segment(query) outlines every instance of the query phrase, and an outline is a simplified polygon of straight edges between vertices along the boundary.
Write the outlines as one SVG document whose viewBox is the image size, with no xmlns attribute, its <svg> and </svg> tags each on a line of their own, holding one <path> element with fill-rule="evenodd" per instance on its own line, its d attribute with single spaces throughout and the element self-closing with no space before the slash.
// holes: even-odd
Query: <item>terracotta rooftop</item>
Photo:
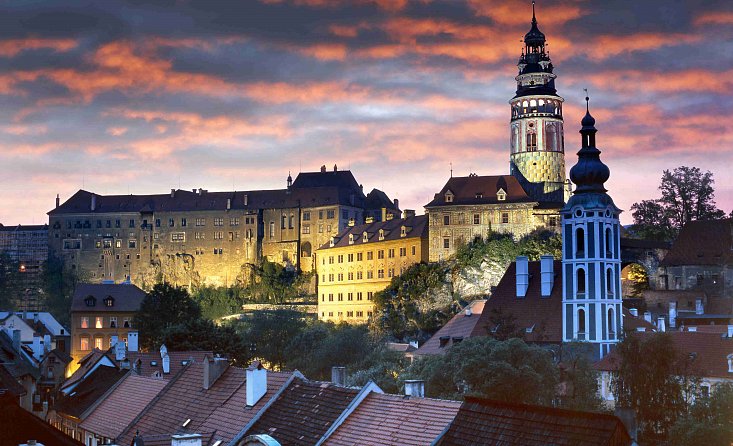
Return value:
<svg viewBox="0 0 733 446">
<path fill-rule="evenodd" d="M 162 360 L 159 350 L 155 352 L 128 352 L 127 356 L 132 366 L 140 359 L 140 368 L 138 373 L 143 376 L 153 376 L 158 374 L 165 379 L 169 379 L 174 376 L 187 365 L 186 364 L 192 361 L 201 362 L 206 356 L 213 357 L 213 353 L 209 351 L 168 351 L 168 355 L 170 359 L 170 371 L 166 375 L 163 371 Z"/>
<path fill-rule="evenodd" d="M 340 387 L 330 383 L 309 381 L 296 376 L 291 382 L 277 397 L 267 409 L 254 423 L 250 428 L 242 431 L 234 438 L 243 438 L 250 435 L 261 434 L 270 435 L 283 445 L 298 446 L 311 446 L 316 444 L 329 428 L 351 403 L 359 392 L 359 389 Z"/>
<path fill-rule="evenodd" d="M 168 383 L 162 379 L 140 376 L 133 374 L 129 374 L 123 380 L 107 397 L 100 405 L 93 410 L 81 424 L 80 427 L 97 435 L 109 438 L 115 438 L 120 435 L 125 428 L 150 402 Z"/>
<path fill-rule="evenodd" d="M 421 398 L 411 398 L 399 395 L 390 395 L 371 392 L 346 419 L 327 439 L 322 445 L 327 446 L 351 446 L 361 444 L 368 438 L 370 445 L 379 446 L 397 445 L 406 446 L 419 446 L 431 444 L 450 423 L 458 412 L 461 403 L 456 401 Z"/>
<path fill-rule="evenodd" d="M 72 299 L 71 312 L 104 312 L 108 311 L 117 312 L 137 312 L 145 296 L 145 292 L 133 284 L 97 284 L 81 283 L 76 286 Z M 105 301 L 109 297 L 113 298 L 112 306 L 106 306 Z M 94 298 L 88 301 L 94 305 L 91 306 L 87 305 L 87 299 L 90 296 Z"/>
<path fill-rule="evenodd" d="M 60 396 L 56 401 L 54 408 L 57 412 L 73 417 L 79 418 L 106 393 L 130 372 L 127 370 L 121 370 L 114 367 L 100 366 L 90 374 L 87 378 L 82 381 L 67 395 Z"/>
<path fill-rule="evenodd" d="M 457 415 L 437 444 L 445 446 L 492 445 L 515 446 L 544 446 L 549 444 L 559 446 L 586 446 L 605 445 L 614 446 L 631 445 L 631 440 L 621 421 L 615 416 L 529 405 L 508 403 L 471 397 L 466 397 Z"/>
<path fill-rule="evenodd" d="M 683 227 L 669 252 L 661 262 L 661 266 L 702 265 L 730 265 L 733 261 L 733 219 L 709 221 L 693 221 Z"/>
<path fill-rule="evenodd" d="M 471 309 L 472 315 L 467 317 L 465 309 L 457 314 L 449 321 L 433 336 L 415 351 L 414 355 L 426 355 L 443 354 L 447 348 L 453 345 L 453 338 L 459 338 L 463 339 L 471 337 L 484 309 L 486 300 L 477 300 L 470 303 L 467 307 Z"/>
<path fill-rule="evenodd" d="M 656 331 L 656 326 L 650 322 L 646 321 L 642 315 L 633 316 L 627 308 L 623 308 L 623 325 L 624 331 L 639 331 L 639 329 L 650 332 Z"/>
<path fill-rule="evenodd" d="M 536 201 L 529 197 L 515 177 L 510 175 L 492 176 L 484 176 L 470 175 L 470 176 L 450 178 L 440 192 L 436 194 L 431 202 L 425 205 L 426 208 L 457 205 L 493 204 L 510 203 L 531 203 Z M 499 200 L 497 194 L 501 188 L 506 194 L 505 200 Z M 446 202 L 446 194 L 450 191 L 453 195 L 452 202 Z"/>
<path fill-rule="evenodd" d="M 320 250 L 325 250 L 337 247 L 344 247 L 354 245 L 363 245 L 378 242 L 420 237 L 427 237 L 428 223 L 427 216 L 422 215 L 401 219 L 395 219 L 350 227 L 347 227 L 335 236 L 335 243 L 332 248 L 329 242 L 320 247 Z M 406 229 L 406 233 L 403 238 L 401 229 L 404 225 Z M 367 241 L 365 244 L 363 236 L 365 231 L 367 234 Z M 353 235 L 353 243 L 349 243 L 349 235 Z M 381 229 L 384 236 L 381 241 L 379 237 Z"/>
</svg>

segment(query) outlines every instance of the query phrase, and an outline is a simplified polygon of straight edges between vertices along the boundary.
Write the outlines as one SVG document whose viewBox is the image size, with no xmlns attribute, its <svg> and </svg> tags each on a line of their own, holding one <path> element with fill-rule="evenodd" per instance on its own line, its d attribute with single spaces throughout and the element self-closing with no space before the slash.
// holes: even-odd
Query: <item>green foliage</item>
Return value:
<svg viewBox="0 0 733 446">
<path fill-rule="evenodd" d="M 288 345 L 306 326 L 304 314 L 296 310 L 282 309 L 268 311 L 257 311 L 247 318 L 233 323 L 233 325 L 255 349 L 254 357 L 262 359 L 277 369 L 283 369 L 288 359 L 286 352 Z"/>
<path fill-rule="evenodd" d="M 504 312 L 502 308 L 493 308 L 489 315 L 489 320 L 496 330 L 488 334 L 492 337 L 500 341 L 504 341 L 513 338 L 523 339 L 525 331 L 516 324 L 516 319 L 512 314 Z"/>
<path fill-rule="evenodd" d="M 65 268 L 62 259 L 54 256 L 49 256 L 49 259 L 43 264 L 41 277 L 45 306 L 58 322 L 67 327 L 70 326 L 70 316 L 71 302 L 76 284 L 82 281 L 75 271 Z"/>
<path fill-rule="evenodd" d="M 21 275 L 18 262 L 13 261 L 5 251 L 0 254 L 0 308 L 7 310 L 13 310 L 14 300 L 20 295 L 22 290 L 21 281 Z"/>
<path fill-rule="evenodd" d="M 672 428 L 669 436 L 672 446 L 691 446 L 696 445 L 719 446 L 728 446 L 733 443 L 733 383 L 720 383 L 710 389 L 711 393 L 709 397 L 699 396 L 691 407 L 688 414 L 681 418 Z"/>
<path fill-rule="evenodd" d="M 667 333 L 656 333 L 649 336 L 626 336 L 617 346 L 615 352 L 620 358 L 618 371 L 612 378 L 611 385 L 618 407 L 633 409 L 637 415 L 640 437 L 648 441 L 660 441 L 675 423 L 677 419 L 686 409 L 688 402 L 685 397 L 695 385 L 696 377 L 691 373 L 689 360 L 677 354 L 671 336 Z"/>
<path fill-rule="evenodd" d="M 587 343 L 573 342 L 563 344 L 561 360 L 563 366 L 560 379 L 566 391 L 559 399 L 559 406 L 568 409 L 595 412 L 604 412 L 603 402 L 599 392 L 599 374 L 593 367 L 588 358 L 593 347 Z"/>
<path fill-rule="evenodd" d="M 241 308 L 245 300 L 244 295 L 244 290 L 240 287 L 223 287 L 203 286 L 196 289 L 193 294 L 193 299 L 200 305 L 203 318 L 214 320 L 229 315 L 241 312 Z"/>
<path fill-rule="evenodd" d="M 470 338 L 452 347 L 442 356 L 433 356 L 417 359 L 404 375 L 406 379 L 422 379 L 426 381 L 427 396 L 454 399 L 459 399 L 465 394 L 511 402 L 548 405 L 552 403 L 559 377 L 559 373 L 552 359 L 551 353 L 540 347 L 527 345 L 524 341 L 514 338 L 503 342 L 487 337 Z"/>
<path fill-rule="evenodd" d="M 160 283 L 155 285 L 151 291 L 146 294 L 139 310 L 136 314 L 133 322 L 135 327 L 139 330 L 140 346 L 145 349 L 157 349 L 163 341 L 166 330 L 178 325 L 197 320 L 201 318 L 201 309 L 197 302 L 193 300 L 185 288 L 174 286 L 168 283 Z"/>
<path fill-rule="evenodd" d="M 490 261 L 508 266 L 518 256 L 522 255 L 527 256 L 531 260 L 539 260 L 541 255 L 549 254 L 560 259 L 562 252 L 562 240 L 559 234 L 545 230 L 538 230 L 516 241 L 511 233 L 492 233 L 485 239 L 478 238 L 469 243 L 458 248 L 456 254 L 455 268 L 478 267 L 485 261 Z"/>
<path fill-rule="evenodd" d="M 685 224 L 695 220 L 718 219 L 725 218 L 724 212 L 718 208 L 714 200 L 714 180 L 711 171 L 702 172 L 698 167 L 679 166 L 672 171 L 664 170 L 659 187 L 661 198 L 653 200 L 644 200 L 633 205 L 631 209 L 634 220 L 633 232 L 642 237 L 663 240 L 671 240 Z"/>
<path fill-rule="evenodd" d="M 383 344 L 374 350 L 362 361 L 351 367 L 347 367 L 347 371 L 351 372 L 347 379 L 347 384 L 354 386 L 363 386 L 371 380 L 387 393 L 400 393 L 400 385 L 399 378 L 409 366 L 409 361 L 402 352 L 391 351 Z"/>
<path fill-rule="evenodd" d="M 311 273 L 299 273 L 294 269 L 263 259 L 262 262 L 256 265 L 250 265 L 253 273 L 253 282 L 249 285 L 248 289 L 251 299 L 257 302 L 266 302 L 278 304 L 286 303 L 291 301 L 300 294 L 300 288 L 309 281 L 311 277 Z"/>
<path fill-rule="evenodd" d="M 203 319 L 193 319 L 165 329 L 162 334 L 162 343 L 166 345 L 169 351 L 175 351 L 198 350 L 211 351 L 226 357 L 231 361 L 245 366 L 250 358 L 249 344 L 244 339 L 233 327 L 225 325 L 221 326 L 215 325 L 211 320 Z"/>
</svg>

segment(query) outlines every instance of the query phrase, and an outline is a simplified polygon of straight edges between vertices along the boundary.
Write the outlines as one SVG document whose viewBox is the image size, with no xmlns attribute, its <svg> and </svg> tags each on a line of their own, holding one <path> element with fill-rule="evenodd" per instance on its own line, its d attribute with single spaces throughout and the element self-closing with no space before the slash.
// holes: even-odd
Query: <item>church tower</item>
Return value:
<svg viewBox="0 0 733 446">
<path fill-rule="evenodd" d="M 578 153 L 578 161 L 570 172 L 570 177 L 576 188 L 572 196 L 561 211 L 563 236 L 562 272 L 563 276 L 563 342 L 569 342 L 575 340 L 588 342 L 594 345 L 594 355 L 597 359 L 605 356 L 618 341 L 622 332 L 622 319 L 620 237 L 619 211 L 603 186 L 610 176 L 609 168 L 600 160 L 600 152 L 595 145 L 595 119 L 591 116 L 587 106 L 587 112 L 581 123 L 582 147 Z"/>
<path fill-rule="evenodd" d="M 517 87 L 516 94 L 510 101 L 511 108 L 510 157 L 510 174 L 517 178 L 527 193 L 538 202 L 564 203 L 566 199 L 564 192 L 565 178 L 564 145 L 562 107 L 563 98 L 556 94 L 554 69 L 546 45 L 545 35 L 539 30 L 532 1 L 533 14 L 530 31 L 524 37 L 524 47 L 518 63 Z"/>
</svg>

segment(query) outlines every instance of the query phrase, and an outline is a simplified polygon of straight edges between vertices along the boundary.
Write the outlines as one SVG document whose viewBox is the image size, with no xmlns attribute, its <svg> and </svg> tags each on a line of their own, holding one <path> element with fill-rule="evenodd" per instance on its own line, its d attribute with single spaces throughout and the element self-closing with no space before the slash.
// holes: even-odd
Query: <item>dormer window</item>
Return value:
<svg viewBox="0 0 733 446">
<path fill-rule="evenodd" d="M 478 191 L 475 195 L 475 198 L 478 199 L 482 199 L 483 197 L 483 193 L 479 192 Z"/>
<path fill-rule="evenodd" d="M 448 203 L 452 203 L 454 198 L 454 195 L 450 190 L 445 193 L 445 202 Z"/>
<path fill-rule="evenodd" d="M 86 306 L 90 307 L 94 307 L 96 304 L 96 298 L 90 295 L 84 300 Z"/>
<path fill-rule="evenodd" d="M 507 194 L 506 191 L 502 188 L 500 188 L 497 192 L 497 200 L 500 201 L 505 201 L 506 199 Z"/>
<path fill-rule="evenodd" d="M 332 247 L 334 247 L 336 242 L 335 237 L 331 237 L 330 240 L 329 246 Z"/>
<path fill-rule="evenodd" d="M 379 241 L 384 240 L 385 234 L 384 229 L 380 229 L 379 232 Z"/>
<path fill-rule="evenodd" d="M 107 296 L 104 300 L 104 305 L 107 307 L 113 307 L 114 305 L 114 298 L 110 296 Z"/>
<path fill-rule="evenodd" d="M 401 226 L 401 237 L 405 237 L 406 236 L 408 231 L 406 226 L 402 225 L 404 226 Z"/>
<path fill-rule="evenodd" d="M 349 234 L 349 243 L 350 245 L 354 244 L 354 234 Z"/>
<path fill-rule="evenodd" d="M 368 234 L 365 230 L 363 233 L 363 243 L 367 243 L 368 242 L 368 238 L 369 238 Z"/>
</svg>

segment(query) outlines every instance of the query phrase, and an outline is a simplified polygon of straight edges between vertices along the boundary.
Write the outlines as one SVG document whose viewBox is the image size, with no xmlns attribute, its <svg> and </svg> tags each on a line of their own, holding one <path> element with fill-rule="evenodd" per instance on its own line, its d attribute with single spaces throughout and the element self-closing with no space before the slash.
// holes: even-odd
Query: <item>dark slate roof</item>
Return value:
<svg viewBox="0 0 733 446">
<path fill-rule="evenodd" d="M 25 389 L 7 369 L 6 370 L 5 364 L 0 363 L 0 397 L 6 393 L 18 397 L 26 394 L 27 393 Z"/>
<path fill-rule="evenodd" d="M 562 339 L 562 278 L 561 261 L 553 261 L 554 281 L 550 297 L 541 297 L 541 273 L 540 262 L 528 262 L 528 268 L 530 279 L 525 298 L 516 297 L 516 262 L 512 262 L 489 299 L 485 304 L 479 320 L 470 336 L 484 336 L 490 334 L 495 327 L 491 320 L 493 316 L 492 310 L 500 309 L 502 314 L 513 316 L 517 329 L 525 330 L 533 326 L 531 333 L 524 333 L 524 340 L 528 342 L 539 342 L 560 343 Z"/>
<path fill-rule="evenodd" d="M 310 381 L 296 377 L 247 431 L 244 435 L 266 434 L 271 436 L 283 445 L 296 446 L 314 446 L 359 393 L 359 389 L 340 387 L 331 383 Z"/>
<path fill-rule="evenodd" d="M 25 358 L 21 352 L 17 351 L 13 348 L 12 339 L 5 331 L 0 330 L 0 361 L 6 370 L 13 378 L 17 379 L 27 375 L 38 378 L 40 373 L 38 369 L 32 365 L 30 361 Z"/>
<path fill-rule="evenodd" d="M 145 292 L 133 284 L 97 284 L 81 283 L 76 286 L 72 300 L 71 311 L 87 312 L 91 311 L 98 312 L 102 311 L 125 312 L 137 312 L 145 296 Z M 97 300 L 93 307 L 86 306 L 85 299 L 89 296 L 93 296 Z M 114 300 L 112 308 L 105 306 L 104 300 L 110 295 Z"/>
<path fill-rule="evenodd" d="M 94 368 L 97 363 L 104 358 L 113 363 L 113 357 L 110 357 L 109 353 L 111 350 L 102 351 L 96 348 L 95 348 L 87 354 L 81 359 L 78 362 L 80 365 L 71 376 L 62 383 L 61 389 L 67 388 L 84 378 L 87 373 Z"/>
<path fill-rule="evenodd" d="M 320 187 L 335 187 L 355 190 L 356 191 L 361 191 L 361 186 L 358 184 L 350 170 L 335 170 L 327 171 L 322 170 L 318 172 L 300 172 L 292 184 L 292 189 Z"/>
<path fill-rule="evenodd" d="M 435 194 L 434 199 L 425 206 L 426 208 L 442 206 L 486 204 L 517 203 L 531 203 L 536 201 L 529 197 L 516 178 L 510 175 L 492 176 L 483 176 L 472 175 L 464 177 L 451 177 L 439 193 Z M 505 201 L 498 201 L 497 193 L 502 188 L 507 194 Z M 453 201 L 448 204 L 445 200 L 445 195 L 450 190 L 454 196 Z"/>
<path fill-rule="evenodd" d="M 378 189 L 374 188 L 371 192 L 368 193 L 366 197 L 365 208 L 371 210 L 378 210 L 382 208 L 386 208 L 398 214 L 400 213 L 400 209 L 396 207 L 394 201 L 390 200 L 386 193 Z"/>
<path fill-rule="evenodd" d="M 39 444 L 59 446 L 83 446 L 83 443 L 76 441 L 40 418 L 25 410 L 17 404 L 17 399 L 9 395 L 0 395 L 0 432 L 2 432 L 2 438 L 0 438 L 0 444 L 5 445 L 14 445 L 25 444 L 31 439 L 36 440 Z"/>
<path fill-rule="evenodd" d="M 733 261 L 733 219 L 708 221 L 693 221 L 683 227 L 672 247 L 662 261 L 660 266 L 703 265 L 730 265 Z"/>
<path fill-rule="evenodd" d="M 0 232 L 12 232 L 35 231 L 44 231 L 48 230 L 48 224 L 40 225 L 24 225 L 8 226 L 4 226 L 0 223 Z"/>
<path fill-rule="evenodd" d="M 361 245 L 377 242 L 393 240 L 397 240 L 405 238 L 427 237 L 428 229 L 428 219 L 426 215 L 410 217 L 405 219 L 395 219 L 356 226 L 346 228 L 336 235 L 334 247 L 343 247 L 352 245 L 349 242 L 349 235 L 353 233 L 353 245 Z M 384 230 L 384 239 L 379 241 L 379 229 Z M 406 226 L 406 233 L 405 237 L 401 237 L 401 230 L 402 226 Z M 319 249 L 331 249 L 330 242 L 324 245 Z M 367 232 L 368 240 L 365 244 L 363 238 L 363 232 Z"/>
<path fill-rule="evenodd" d="M 115 367 L 100 366 L 78 385 L 67 395 L 62 396 L 56 401 L 55 408 L 57 412 L 77 418 L 78 418 L 101 397 L 119 381 L 123 379 L 130 371 L 128 370 L 121 370 Z"/>
<path fill-rule="evenodd" d="M 508 403 L 471 397 L 467 396 L 458 413 L 446 432 L 437 444 L 442 445 L 460 446 L 467 445 L 542 446 L 550 444 L 560 446 L 631 445 L 631 440 L 620 419 L 612 415 L 566 410 L 540 406 Z"/>
<path fill-rule="evenodd" d="M 416 355 L 428 355 L 443 354 L 447 348 L 453 345 L 453 338 L 466 338 L 471 337 L 484 309 L 486 300 L 478 300 L 469 304 L 472 314 L 467 317 L 465 309 L 457 314 L 449 321 L 414 353 Z M 447 342 L 441 347 L 441 338 L 447 338 Z"/>
</svg>

